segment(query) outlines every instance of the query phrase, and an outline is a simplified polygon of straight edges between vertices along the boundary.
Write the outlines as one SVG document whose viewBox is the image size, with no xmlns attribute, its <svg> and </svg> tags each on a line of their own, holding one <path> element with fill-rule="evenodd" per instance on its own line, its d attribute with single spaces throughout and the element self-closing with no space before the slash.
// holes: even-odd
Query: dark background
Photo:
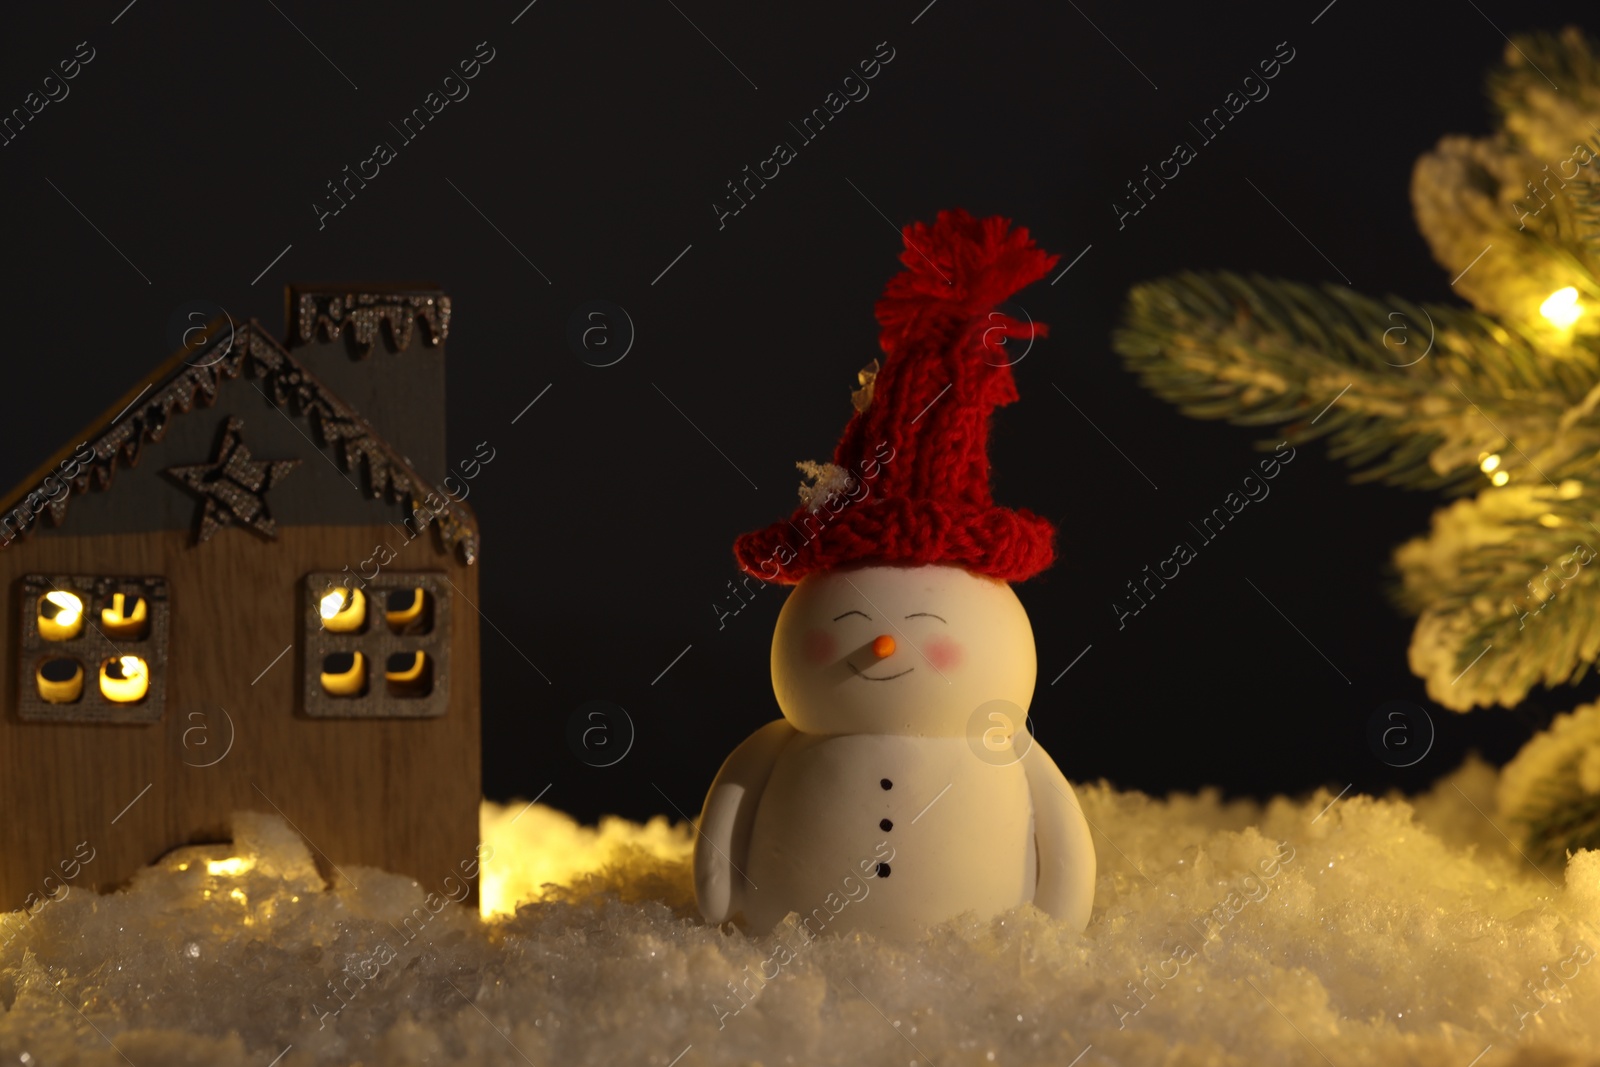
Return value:
<svg viewBox="0 0 1600 1067">
<path fill-rule="evenodd" d="M 6 418 L 0 420 L 0 484 L 14 484 L 167 354 L 173 312 L 200 299 L 281 330 L 284 282 L 435 279 L 457 302 L 448 349 L 449 454 L 465 458 L 486 438 L 498 451 L 470 494 L 483 526 L 485 792 L 495 798 L 536 795 L 581 817 L 696 809 L 723 756 L 776 713 L 767 672 L 770 632 L 785 591 L 770 587 L 718 630 L 734 536 L 793 509 L 799 458 L 826 459 L 848 416 L 855 371 L 876 354 L 872 303 L 897 266 L 898 225 L 951 206 L 1012 216 L 1065 261 L 1094 246 L 1058 285 L 1030 288 L 1019 303 L 1054 330 L 1016 369 L 1023 402 L 1000 411 L 993 446 L 997 499 L 1055 519 L 1063 555 L 1054 569 L 1018 588 L 1035 624 L 1040 664 L 1035 729 L 1068 776 L 1160 792 L 1216 784 L 1230 793 L 1421 787 L 1474 748 L 1499 761 L 1577 693 L 1463 716 L 1429 705 L 1405 663 L 1411 624 L 1390 610 L 1383 586 L 1391 546 L 1425 529 L 1433 497 L 1350 484 L 1319 447 L 1302 449 L 1292 466 L 1120 633 L 1110 600 L 1240 482 L 1257 457 L 1249 430 L 1186 419 L 1139 388 L 1108 345 L 1129 285 L 1176 269 L 1235 268 L 1318 282 L 1336 273 L 1247 183 L 1254 182 L 1365 293 L 1454 299 L 1411 221 L 1412 162 L 1445 134 L 1489 130 L 1481 80 L 1514 32 L 1596 21 L 1591 3 L 1383 3 L 1321 0 L 1200 5 L 833 3 L 761 10 L 724 0 L 415 4 L 105 2 L 9 17 L 0 45 L 0 110 L 10 110 L 84 39 L 97 56 L 0 156 L 7 272 Z M 1118 232 L 1112 200 L 1285 40 L 1295 59 L 1144 212 Z M 746 163 L 753 166 L 884 40 L 896 58 L 725 230 L 709 206 Z M 1425 706 L 1439 734 L 1429 756 L 1406 771 L 1385 766 L 1366 742 L 1368 719 L 1396 698 Z M 627 358 L 605 369 L 584 364 L 566 340 L 573 310 L 595 298 L 625 307 L 638 332 Z M 594 699 L 625 707 L 638 736 L 615 766 L 587 767 L 565 740 L 568 717 Z M 388 130 L 483 40 L 496 57 L 411 145 Z M 381 138 L 400 155 L 320 232 L 312 203 Z"/>
</svg>

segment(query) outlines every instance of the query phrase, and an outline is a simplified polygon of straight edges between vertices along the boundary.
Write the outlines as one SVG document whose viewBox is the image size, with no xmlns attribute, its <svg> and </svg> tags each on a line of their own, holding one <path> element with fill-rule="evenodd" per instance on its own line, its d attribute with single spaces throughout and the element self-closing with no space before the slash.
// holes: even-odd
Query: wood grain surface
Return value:
<svg viewBox="0 0 1600 1067">
<path fill-rule="evenodd" d="M 481 792 L 478 571 L 437 548 L 430 530 L 408 543 L 392 524 L 366 527 L 282 526 L 275 542 L 234 527 L 197 546 L 188 531 L 26 538 L 0 553 L 8 601 L 0 616 L 0 643 L 7 665 L 0 730 L 0 908 L 15 909 L 62 881 L 63 866 L 83 841 L 95 852 L 67 885 L 107 891 L 176 846 L 226 840 L 231 811 L 278 812 L 308 841 L 329 881 L 359 877 L 363 864 L 411 875 L 432 891 L 476 853 Z M 445 573 L 453 600 L 449 709 L 440 718 L 357 720 L 307 718 L 301 705 L 304 575 L 358 567 L 382 541 L 399 552 L 384 574 L 413 569 Z M 137 725 L 25 723 L 17 717 L 20 576 L 29 572 L 166 576 L 171 586 L 171 613 L 166 714 L 160 723 Z"/>
</svg>

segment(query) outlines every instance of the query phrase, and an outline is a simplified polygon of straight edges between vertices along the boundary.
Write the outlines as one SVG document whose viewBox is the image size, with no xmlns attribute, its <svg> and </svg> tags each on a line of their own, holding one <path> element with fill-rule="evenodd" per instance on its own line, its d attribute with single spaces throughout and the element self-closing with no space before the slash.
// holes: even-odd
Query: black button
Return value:
<svg viewBox="0 0 1600 1067">
<path fill-rule="evenodd" d="M 876 870 L 878 877 L 883 878 L 887 878 L 891 872 L 889 863 L 878 863 Z"/>
<path fill-rule="evenodd" d="M 887 790 L 891 789 L 893 784 L 891 780 L 885 778 L 880 780 L 880 785 L 883 790 Z"/>
<path fill-rule="evenodd" d="M 885 832 L 892 830 L 893 824 L 891 820 L 887 818 L 885 818 L 880 821 L 880 828 Z"/>
</svg>

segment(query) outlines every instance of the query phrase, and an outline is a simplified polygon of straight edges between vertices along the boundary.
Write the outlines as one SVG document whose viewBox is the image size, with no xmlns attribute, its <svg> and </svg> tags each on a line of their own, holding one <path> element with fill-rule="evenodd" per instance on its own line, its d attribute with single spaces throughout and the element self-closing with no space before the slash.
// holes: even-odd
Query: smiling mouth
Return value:
<svg viewBox="0 0 1600 1067">
<path fill-rule="evenodd" d="M 845 660 L 857 676 L 866 680 L 877 681 L 885 681 L 897 678 L 909 673 L 915 669 L 914 667 L 909 667 L 905 670 L 888 676 L 877 676 L 867 675 L 857 668 L 850 661 Z"/>
</svg>

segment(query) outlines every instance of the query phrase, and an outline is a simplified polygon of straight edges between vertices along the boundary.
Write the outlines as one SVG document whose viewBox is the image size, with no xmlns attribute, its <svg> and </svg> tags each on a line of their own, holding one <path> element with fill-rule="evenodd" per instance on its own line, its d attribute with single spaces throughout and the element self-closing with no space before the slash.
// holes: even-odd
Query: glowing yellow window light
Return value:
<svg viewBox="0 0 1600 1067">
<path fill-rule="evenodd" d="M 130 654 L 108 659 L 102 663 L 100 670 L 100 686 L 102 694 L 109 700 L 118 703 L 137 703 L 147 695 L 149 684 L 149 667 L 142 658 Z"/>
<path fill-rule="evenodd" d="M 360 589 L 333 588 L 320 599 L 319 611 L 324 629 L 331 632 L 357 632 L 364 626 L 366 619 L 366 598 Z"/>
<path fill-rule="evenodd" d="M 421 678 L 426 667 L 426 654 L 420 651 L 412 653 L 398 653 L 390 657 L 385 676 L 388 681 L 400 683 L 411 683 Z M 404 665 L 408 657 L 412 660 L 408 666 Z"/>
<path fill-rule="evenodd" d="M 431 667 L 425 653 L 421 651 L 393 653 L 386 662 L 385 677 L 389 694 L 396 696 L 426 696 L 431 690 Z"/>
<path fill-rule="evenodd" d="M 359 696 L 366 687 L 366 669 L 365 658 L 360 651 L 349 653 L 335 653 L 325 658 L 320 678 L 324 691 L 333 696 Z M 350 666 L 346 669 L 338 669 L 344 656 L 350 656 Z"/>
<path fill-rule="evenodd" d="M 84 619 L 83 600 L 74 594 L 54 589 L 40 598 L 37 609 L 37 623 L 40 636 L 47 640 L 62 641 L 73 639 L 82 632 Z"/>
<path fill-rule="evenodd" d="M 1552 293 L 1540 306 L 1540 313 L 1550 322 L 1561 329 L 1572 326 L 1584 311 L 1578 300 L 1578 291 L 1575 287 L 1567 286 Z"/>
<path fill-rule="evenodd" d="M 84 683 L 84 669 L 76 659 L 60 658 L 49 658 L 40 663 L 36 672 L 36 685 L 39 696 L 48 703 L 63 704 L 76 702 L 81 696 Z"/>
<path fill-rule="evenodd" d="M 101 610 L 101 627 L 107 638 L 138 638 L 143 636 L 147 628 L 148 614 L 145 599 L 137 596 L 129 597 L 117 592 L 112 598 L 112 605 Z"/>
<path fill-rule="evenodd" d="M 420 588 L 393 591 L 389 595 L 385 617 L 388 625 L 393 632 L 402 633 L 417 628 L 424 620 L 427 604 L 425 591 Z M 407 603 L 406 607 L 396 608 L 397 603 Z M 404 598 L 409 597 L 409 604 Z"/>
</svg>

